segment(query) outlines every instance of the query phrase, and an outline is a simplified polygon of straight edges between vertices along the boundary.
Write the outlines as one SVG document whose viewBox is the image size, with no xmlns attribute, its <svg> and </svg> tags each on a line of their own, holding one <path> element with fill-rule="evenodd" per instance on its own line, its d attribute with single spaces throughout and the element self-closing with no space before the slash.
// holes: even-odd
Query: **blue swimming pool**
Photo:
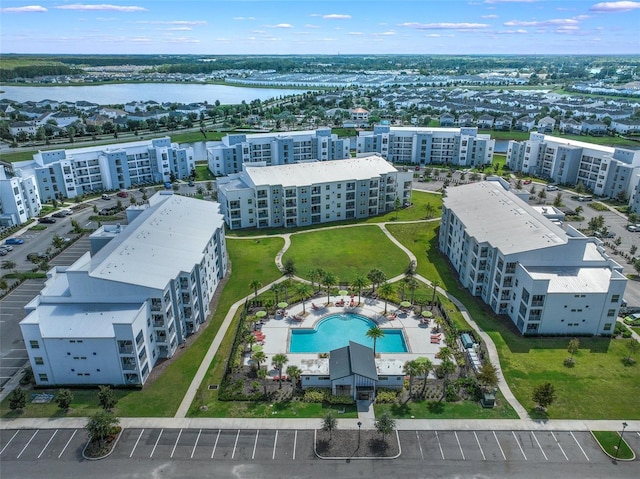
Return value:
<svg viewBox="0 0 640 479">
<path fill-rule="evenodd" d="M 363 316 L 352 313 L 341 313 L 330 315 L 320 321 L 314 329 L 291 330 L 290 353 L 305 353 L 328 352 L 348 345 L 350 340 L 373 348 L 373 340 L 366 336 L 367 330 L 376 324 L 371 320 Z M 397 352 L 402 353 L 408 352 L 402 330 L 396 329 L 384 329 L 385 336 L 376 341 L 376 352 L 385 353 Z"/>
</svg>

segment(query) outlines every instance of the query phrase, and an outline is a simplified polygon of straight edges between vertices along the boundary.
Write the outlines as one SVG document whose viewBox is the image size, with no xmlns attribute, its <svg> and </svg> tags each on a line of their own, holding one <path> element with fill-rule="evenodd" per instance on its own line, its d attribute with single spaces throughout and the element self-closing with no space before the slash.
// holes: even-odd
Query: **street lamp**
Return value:
<svg viewBox="0 0 640 479">
<path fill-rule="evenodd" d="M 358 444 L 360 444 L 360 434 L 362 423 L 363 422 L 359 421 L 357 423 L 358 429 L 359 427 L 358 432 Z"/>
<path fill-rule="evenodd" d="M 623 428 L 621 433 L 620 436 L 619 442 L 616 451 L 615 458 L 617 461 L 619 453 L 623 437 L 624 432 L 626 428 L 629 425 L 625 422 L 623 422 L 622 425 Z"/>
</svg>

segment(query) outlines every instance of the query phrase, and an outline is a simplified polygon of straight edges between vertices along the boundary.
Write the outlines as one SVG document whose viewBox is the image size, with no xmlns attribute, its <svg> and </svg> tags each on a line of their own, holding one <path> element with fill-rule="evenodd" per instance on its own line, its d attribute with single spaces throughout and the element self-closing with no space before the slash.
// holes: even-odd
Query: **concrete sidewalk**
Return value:
<svg viewBox="0 0 640 479">
<path fill-rule="evenodd" d="M 396 430 L 491 430 L 578 431 L 603 430 L 622 431 L 622 420 L 557 420 L 539 421 L 528 419 L 511 419 L 507 420 L 493 419 L 400 419 L 396 421 Z M 120 418 L 120 425 L 125 428 L 209 429 L 233 429 L 312 430 L 321 428 L 321 418 L 298 419 L 268 418 L 196 418 Z M 81 429 L 86 426 L 88 418 L 21 418 L 0 420 L 0 430 L 19 429 Z M 358 429 L 358 418 L 351 419 L 338 419 L 338 429 Z M 627 432 L 640 432 L 640 420 L 628 421 Z M 371 428 L 370 424 L 362 424 L 366 428 Z"/>
</svg>

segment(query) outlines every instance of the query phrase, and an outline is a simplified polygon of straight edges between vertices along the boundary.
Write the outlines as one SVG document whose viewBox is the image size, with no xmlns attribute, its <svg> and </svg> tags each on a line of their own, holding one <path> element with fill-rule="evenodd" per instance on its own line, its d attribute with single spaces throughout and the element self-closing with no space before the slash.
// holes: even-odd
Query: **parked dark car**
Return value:
<svg viewBox="0 0 640 479">
<path fill-rule="evenodd" d="M 63 218 L 67 216 L 67 214 L 63 211 L 58 211 L 54 213 L 53 212 L 52 217 L 59 218 Z"/>
<path fill-rule="evenodd" d="M 125 198 L 128 197 L 128 192 L 126 191 L 119 191 L 117 194 L 118 198 L 119 197 Z"/>
<path fill-rule="evenodd" d="M 24 243 L 24 240 L 19 238 L 8 238 L 5 240 L 5 244 L 14 245 L 19 245 Z"/>
<path fill-rule="evenodd" d="M 33 252 L 26 255 L 28 260 L 33 262 L 37 262 L 44 259 L 48 259 L 48 255 L 46 253 L 38 252 L 40 253 Z"/>
<path fill-rule="evenodd" d="M 39 223 L 50 224 L 52 224 L 56 222 L 55 218 L 49 217 L 42 217 L 38 219 Z"/>
</svg>

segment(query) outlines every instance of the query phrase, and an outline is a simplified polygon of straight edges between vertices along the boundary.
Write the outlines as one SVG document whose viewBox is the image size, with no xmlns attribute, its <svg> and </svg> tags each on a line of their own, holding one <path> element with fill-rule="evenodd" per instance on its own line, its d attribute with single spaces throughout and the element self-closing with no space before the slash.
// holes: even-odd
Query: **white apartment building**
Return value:
<svg viewBox="0 0 640 479">
<path fill-rule="evenodd" d="M 41 204 L 36 183 L 34 176 L 30 176 L 22 177 L 14 175 L 14 170 L 10 167 L 0 165 L 0 226 L 12 226 L 21 224 L 25 222 L 30 218 L 40 215 Z"/>
<path fill-rule="evenodd" d="M 343 160 L 338 162 L 324 162 L 320 161 L 278 166 L 245 166 L 242 172 L 218 179 L 218 198 L 229 229 L 250 228 L 295 227 L 373 216 L 392 210 L 396 207 L 396 199 L 403 205 L 411 203 L 412 180 L 413 172 L 400 172 L 380 156 L 370 156 Z"/>
<path fill-rule="evenodd" d="M 105 146 L 98 146 L 74 149 L 41 151 L 35 154 L 32 161 L 14 163 L 14 169 L 36 177 L 41 201 L 47 202 L 53 199 L 71 198 L 94 191 L 125 189 L 136 185 L 169 181 L 173 175 L 180 179 L 188 177 L 195 168 L 193 148 L 183 148 L 171 142 L 169 137 L 160 138 Z"/>
<path fill-rule="evenodd" d="M 316 130 L 282 132 L 278 133 L 240 134 L 227 135 L 220 142 L 207 142 L 208 169 L 216 175 L 228 175 L 242 171 L 243 164 L 263 163 L 269 166 L 293 164 L 312 160 L 324 161 L 350 158 L 349 139 L 338 139 L 337 134 L 332 134 L 330 128 L 320 128 Z"/>
<path fill-rule="evenodd" d="M 20 325 L 36 382 L 39 386 L 108 384 L 113 385 L 143 385 L 159 359 L 172 357 L 178 346 L 208 318 L 213 294 L 227 271 L 227 258 L 224 223 L 218 204 L 171 194 L 163 191 L 153 196 L 147 206 L 127 208 L 128 226 L 106 226 L 96 231 L 91 237 L 93 251 L 84 255 L 70 266 L 51 269 L 42 292 L 25 307 L 27 315 Z"/>
<path fill-rule="evenodd" d="M 447 189 L 439 235 L 439 248 L 448 257 L 458 274 L 461 282 L 473 295 L 481 298 L 497 314 L 507 315 L 522 334 L 541 335 L 612 335 L 622 301 L 627 279 L 623 274 L 621 266 L 608 257 L 600 241 L 592 237 L 587 237 L 569 225 L 557 225 L 509 190 L 509 184 L 501 179 L 485 181 Z"/>
<path fill-rule="evenodd" d="M 481 165 L 488 165 L 492 164 L 495 142 L 486 134 L 477 134 L 477 127 L 447 128 L 394 127 L 384 125 L 375 125 L 373 131 L 359 131 L 357 139 L 357 153 L 376 153 L 394 164 L 427 165 L 443 165 L 477 167 Z"/>
<path fill-rule="evenodd" d="M 628 198 L 633 196 L 640 175 L 640 151 L 636 151 L 599 145 L 536 133 L 531 133 L 528 141 L 509 141 L 507 153 L 507 164 L 514 171 L 520 171 L 551 180 L 562 184 L 573 185 L 581 183 L 596 195 L 606 197 L 617 197 L 623 193 Z"/>
</svg>

